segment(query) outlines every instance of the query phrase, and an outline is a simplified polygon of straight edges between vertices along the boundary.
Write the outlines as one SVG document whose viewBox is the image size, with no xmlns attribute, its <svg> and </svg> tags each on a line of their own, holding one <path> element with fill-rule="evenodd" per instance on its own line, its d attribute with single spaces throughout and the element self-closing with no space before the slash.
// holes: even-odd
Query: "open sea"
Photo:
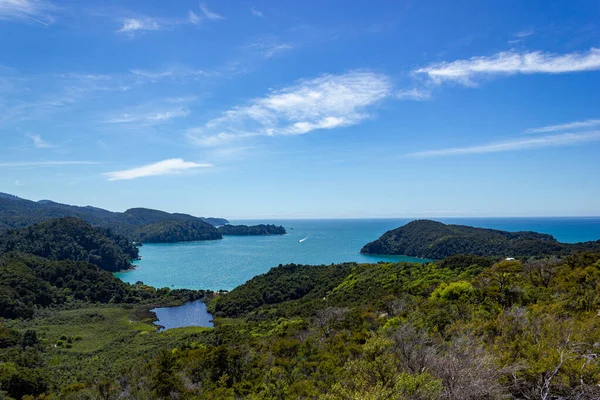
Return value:
<svg viewBox="0 0 600 400">
<path fill-rule="evenodd" d="M 281 264 L 291 263 L 317 265 L 353 261 L 361 263 L 371 263 L 379 261 L 424 261 L 415 258 L 402 256 L 381 256 L 363 255 L 359 253 L 363 245 L 376 239 L 385 232 L 405 224 L 413 219 L 313 219 L 309 220 L 260 220 L 231 221 L 232 224 L 256 225 L 262 222 L 285 226 L 288 234 L 280 236 L 226 236 L 223 240 L 162 244 L 146 244 L 140 248 L 141 260 L 135 261 L 136 269 L 116 274 L 122 280 L 132 283 L 139 281 L 157 287 L 186 288 L 193 289 L 230 290 L 255 276 Z M 562 242 L 580 242 L 600 239 L 600 217 L 566 217 L 562 218 L 434 218 L 440 222 L 512 231 L 532 231 L 550 234 Z"/>
</svg>

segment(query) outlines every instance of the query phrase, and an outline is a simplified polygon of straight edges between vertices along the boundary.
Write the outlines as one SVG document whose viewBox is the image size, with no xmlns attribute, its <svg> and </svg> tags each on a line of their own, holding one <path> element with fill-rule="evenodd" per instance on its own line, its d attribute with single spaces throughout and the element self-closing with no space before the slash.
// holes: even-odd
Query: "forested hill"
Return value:
<svg viewBox="0 0 600 400">
<path fill-rule="evenodd" d="M 223 235 L 235 235 L 239 236 L 252 235 L 282 235 L 286 233 L 286 229 L 282 226 L 278 226 L 271 224 L 261 224 L 252 226 L 242 225 L 231 225 L 227 225 L 221 226 L 217 230 Z"/>
<path fill-rule="evenodd" d="M 107 229 L 93 227 L 85 221 L 71 217 L 66 217 L 36 224 L 28 227 L 10 231 L 0 236 L 0 255 L 11 252 L 27 253 L 52 260 L 63 260 L 86 261 L 108 271 L 114 272 L 131 268 L 130 260 L 138 258 L 138 250 L 128 238 L 114 233 Z"/>
<path fill-rule="evenodd" d="M 122 213 L 114 212 L 91 206 L 80 207 L 58 203 L 48 200 L 43 200 L 36 202 L 24 199 L 5 193 L 0 193 L 0 232 L 12 228 L 19 228 L 31 225 L 35 223 L 68 216 L 80 218 L 95 226 L 107 227 L 120 234 L 131 235 L 138 227 L 164 221 L 203 221 L 215 227 L 229 223 L 225 218 L 199 218 L 186 214 L 172 213 L 143 208 L 133 208 Z"/>
<path fill-rule="evenodd" d="M 600 241 L 571 244 L 561 243 L 550 235 L 531 232 L 510 232 L 459 225 L 447 225 L 439 222 L 428 220 L 417 220 L 383 234 L 379 239 L 367 244 L 362 248 L 361 253 L 366 254 L 380 254 L 403 255 L 433 259 L 440 259 L 457 254 L 473 254 L 483 256 L 527 257 L 536 256 L 561 255 L 569 254 L 574 251 L 600 251 Z"/>
<path fill-rule="evenodd" d="M 146 243 L 163 243 L 221 239 L 222 235 L 216 228 L 202 221 L 181 221 L 165 220 L 140 227 L 135 232 L 134 237 L 139 241 Z"/>
</svg>

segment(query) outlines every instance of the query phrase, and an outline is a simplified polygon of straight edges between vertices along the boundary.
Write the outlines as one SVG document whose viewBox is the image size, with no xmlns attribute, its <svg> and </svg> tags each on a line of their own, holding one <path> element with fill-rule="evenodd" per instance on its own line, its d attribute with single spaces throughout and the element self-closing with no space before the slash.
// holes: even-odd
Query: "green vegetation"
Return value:
<svg viewBox="0 0 600 400">
<path fill-rule="evenodd" d="M 76 218 L 67 217 L 33 225 L 29 227 L 11 231 L 0 236 L 0 253 L 17 252 L 32 254 L 54 260 L 62 260 L 85 261 L 93 264 L 105 270 L 115 272 L 131 268 L 130 260 L 138 258 L 138 250 L 127 238 L 111 233 L 108 229 L 95 228 L 83 221 Z"/>
<path fill-rule="evenodd" d="M 531 232 L 510 232 L 459 225 L 448 225 L 438 222 L 427 220 L 417 220 L 385 233 L 378 239 L 364 246 L 360 253 L 371 254 L 383 254 L 404 255 L 432 259 L 439 259 L 458 254 L 471 254 L 483 256 L 524 257 L 558 255 L 567 255 L 575 251 L 587 251 L 600 252 L 600 241 L 573 244 L 559 243 L 553 236 Z"/>
<path fill-rule="evenodd" d="M 67 217 L 74 217 L 85 221 L 96 227 L 108 228 L 115 233 L 128 237 L 132 240 L 139 240 L 139 234 L 162 235 L 172 241 L 176 240 L 168 236 L 170 231 L 175 229 L 175 235 L 181 234 L 179 230 L 187 230 L 186 235 L 194 240 L 221 239 L 214 226 L 228 224 L 227 220 L 220 218 L 199 218 L 186 214 L 172 213 L 143 208 L 132 208 L 122 213 L 112 212 L 91 206 L 81 207 L 62 204 L 46 200 L 35 202 L 19 198 L 8 194 L 0 193 L 0 233 L 12 228 L 16 229 L 58 218 Z M 185 228 L 173 229 L 174 222 L 180 222 Z"/>
<path fill-rule="evenodd" d="M 205 240 L 214 240 L 222 238 L 221 233 L 212 226 L 202 221 L 173 221 L 167 220 L 146 225 L 135 230 L 134 237 L 139 241 L 145 243 L 159 243 L 176 242 Z"/>
<path fill-rule="evenodd" d="M 276 267 L 229 292 L 215 293 L 151 288 L 142 284 L 128 285 L 114 278 L 112 274 L 86 261 L 52 260 L 28 254 L 12 252 L 0 256 L 0 398 L 33 400 L 64 399 L 340 399 L 445 399 L 600 399 L 600 317 L 600 253 L 573 253 L 565 256 L 516 260 L 474 255 L 457 255 L 424 264 L 401 263 L 347 264 L 315 266 L 289 265 Z M 149 309 L 155 305 L 176 304 L 203 296 L 215 318 L 215 328 L 187 328 L 156 332 Z M 43 242 L 55 236 L 61 243 L 79 243 L 80 233 L 90 231 L 86 224 L 66 235 L 60 224 L 44 226 Z M 103 240 L 94 240 L 95 246 L 102 246 Z"/>
<path fill-rule="evenodd" d="M 242 225 L 231 225 L 227 224 L 218 228 L 218 231 L 223 235 L 282 235 L 286 233 L 286 229 L 282 226 L 278 226 L 271 224 L 261 224 L 252 226 Z"/>
<path fill-rule="evenodd" d="M 600 333 L 600 319 L 596 316 L 600 301 L 600 254 L 585 253 L 559 258 L 501 261 L 475 256 L 459 256 L 428 264 L 391 263 L 314 266 L 289 265 L 277 267 L 230 292 L 216 295 L 208 306 L 216 315 L 214 329 L 188 328 L 156 333 L 133 306 L 101 305 L 68 310 L 41 309 L 31 320 L 6 321 L 0 335 L 0 381 L 8 394 L 52 394 L 56 398 L 74 399 L 161 398 L 235 399 L 457 399 L 556 398 L 596 399 L 600 394 L 600 363 L 596 356 Z"/>
<path fill-rule="evenodd" d="M 145 318 L 138 308 L 127 308 L 112 305 L 108 306 L 85 306 L 71 310 L 48 310 L 37 313 L 33 319 L 5 321 L 0 327 L 0 398 L 31 399 L 116 399 L 114 383 L 127 381 L 122 374 L 135 370 L 137 363 L 186 343 L 192 344 L 207 340 L 206 328 L 189 328 L 157 333 L 155 327 L 151 325 L 151 319 Z M 123 398 L 145 398 L 126 394 Z"/>
</svg>

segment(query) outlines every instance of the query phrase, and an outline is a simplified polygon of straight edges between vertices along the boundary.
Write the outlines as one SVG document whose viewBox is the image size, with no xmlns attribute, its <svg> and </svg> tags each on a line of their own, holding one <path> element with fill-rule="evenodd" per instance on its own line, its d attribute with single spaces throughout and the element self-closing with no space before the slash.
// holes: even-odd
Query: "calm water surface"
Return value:
<svg viewBox="0 0 600 400">
<path fill-rule="evenodd" d="M 165 244 L 148 244 L 140 248 L 141 260 L 137 261 L 135 270 L 117 274 L 122 280 L 132 283 L 140 281 L 153 286 L 197 289 L 230 290 L 255 276 L 281 264 L 293 263 L 314 265 L 336 263 L 349 261 L 362 262 L 393 261 L 421 261 L 412 257 L 360 255 L 360 250 L 364 244 L 377 238 L 386 231 L 403 225 L 412 219 L 349 219 L 339 220 L 300 220 L 232 221 L 233 224 L 243 223 L 247 224 L 272 223 L 284 226 L 289 234 L 281 236 L 254 236 L 242 237 L 226 236 L 223 240 Z M 436 219 L 442 222 L 513 231 L 527 230 L 550 234 L 564 242 L 576 242 L 600 239 L 600 217 L 585 218 L 444 218 Z"/>
<path fill-rule="evenodd" d="M 162 330 L 184 327 L 192 326 L 209 327 L 213 327 L 212 319 L 213 319 L 212 315 L 208 313 L 205 304 L 200 300 L 189 302 L 181 306 L 174 307 L 158 308 L 151 310 L 157 315 L 158 321 L 155 322 L 156 325 L 162 326 Z"/>
</svg>

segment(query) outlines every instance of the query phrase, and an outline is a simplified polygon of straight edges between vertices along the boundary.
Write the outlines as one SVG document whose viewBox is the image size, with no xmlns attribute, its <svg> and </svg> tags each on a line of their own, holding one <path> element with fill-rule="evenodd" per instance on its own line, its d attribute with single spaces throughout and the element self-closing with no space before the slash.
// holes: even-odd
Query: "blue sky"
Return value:
<svg viewBox="0 0 600 400">
<path fill-rule="evenodd" d="M 88 204 L 119 211 L 138 206 L 227 218 L 477 216 L 535 216 L 600 215 L 600 9 L 599 1 L 305 1 L 118 1 L 0 0 L 0 190 L 33 199 L 47 199 L 81 205 Z"/>
</svg>

